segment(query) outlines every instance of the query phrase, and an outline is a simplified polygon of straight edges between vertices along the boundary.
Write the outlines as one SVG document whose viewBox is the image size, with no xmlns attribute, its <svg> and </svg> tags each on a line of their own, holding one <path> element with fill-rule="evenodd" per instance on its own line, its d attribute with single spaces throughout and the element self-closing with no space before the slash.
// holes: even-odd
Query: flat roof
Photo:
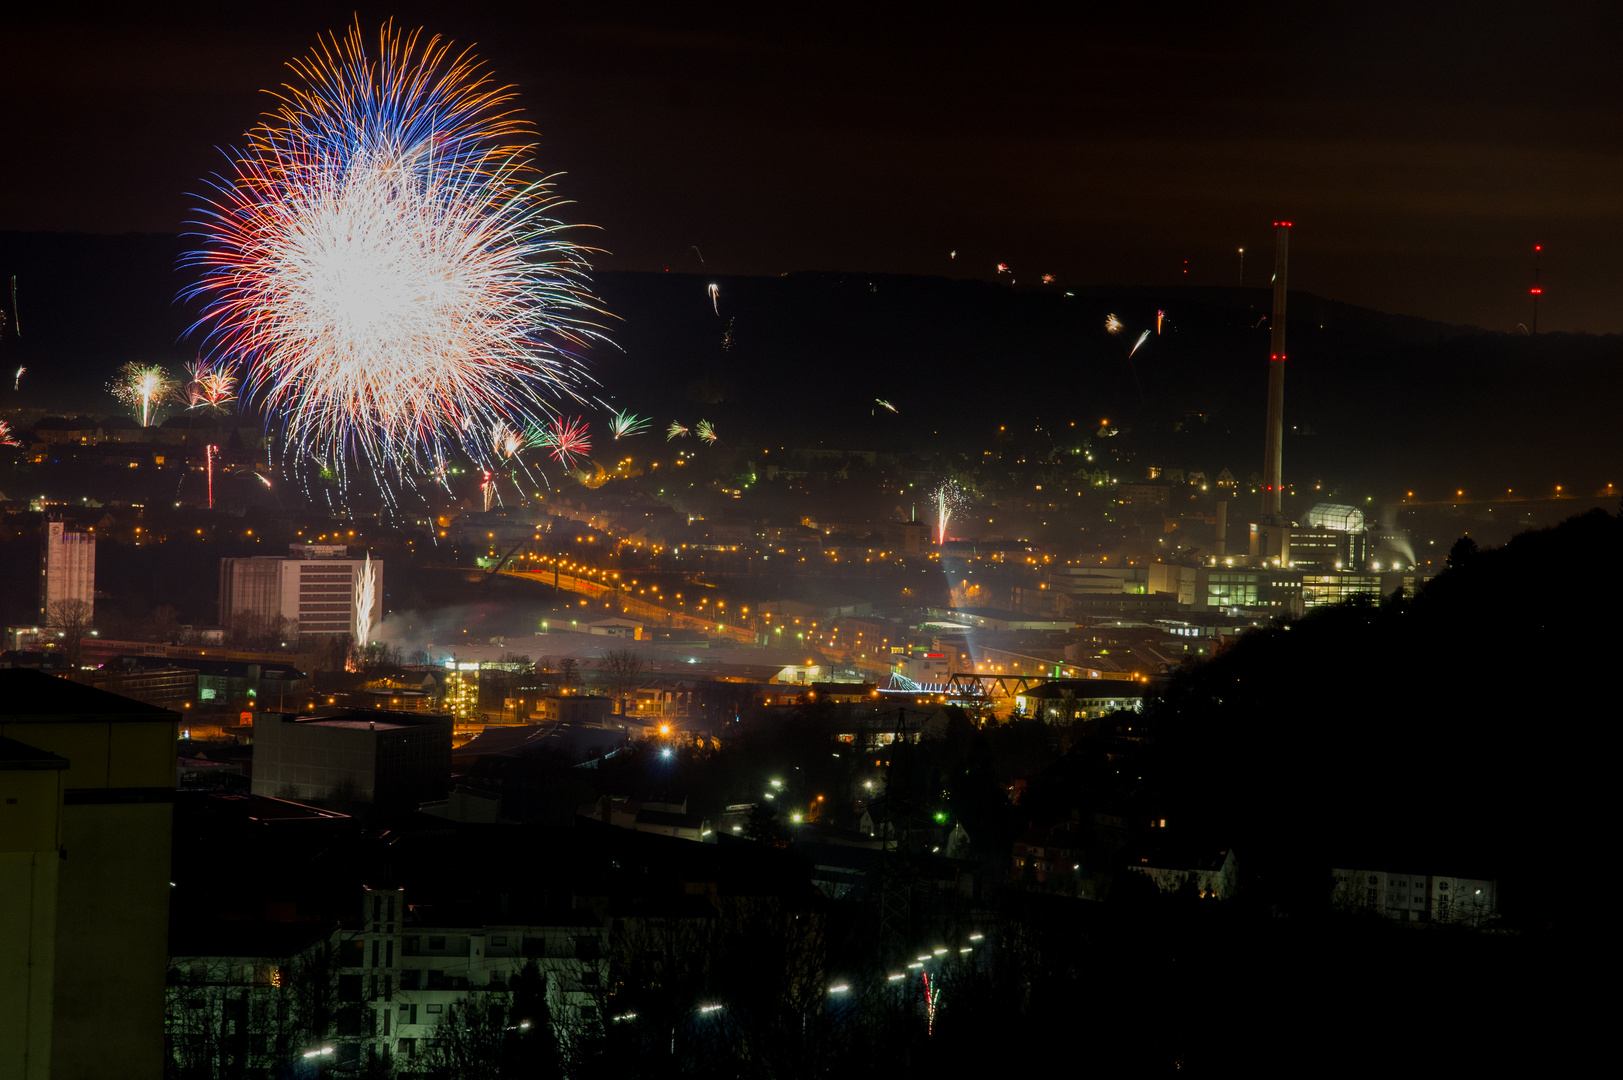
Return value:
<svg viewBox="0 0 1623 1080">
<path fill-rule="evenodd" d="M 397 730 L 427 727 L 450 722 L 449 714 L 419 713 L 373 709 L 349 709 L 317 714 L 280 714 L 283 723 L 292 723 L 302 726 L 313 726 L 357 730 Z"/>
</svg>

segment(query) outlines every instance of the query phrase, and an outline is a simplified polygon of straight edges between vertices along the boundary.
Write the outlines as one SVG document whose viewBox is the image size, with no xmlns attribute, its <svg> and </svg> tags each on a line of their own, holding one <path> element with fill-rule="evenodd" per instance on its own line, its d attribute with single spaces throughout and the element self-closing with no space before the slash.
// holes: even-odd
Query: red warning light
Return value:
<svg viewBox="0 0 1623 1080">
<path fill-rule="evenodd" d="M 1535 252 L 1538 252 L 1542 251 L 1542 244 L 1535 244 Z"/>
<path fill-rule="evenodd" d="M 1538 287 L 1533 287 L 1530 291 L 1532 295 L 1542 295 L 1542 289 Z"/>
</svg>

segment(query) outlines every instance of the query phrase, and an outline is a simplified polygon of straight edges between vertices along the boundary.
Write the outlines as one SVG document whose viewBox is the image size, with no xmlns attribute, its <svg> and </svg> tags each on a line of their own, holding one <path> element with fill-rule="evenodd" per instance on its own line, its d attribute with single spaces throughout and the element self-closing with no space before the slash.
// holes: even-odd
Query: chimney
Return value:
<svg viewBox="0 0 1623 1080">
<path fill-rule="evenodd" d="M 1283 409 L 1283 389 L 1284 363 L 1287 358 L 1286 345 L 1286 308 L 1287 292 L 1289 221 L 1276 221 L 1274 225 L 1276 249 L 1273 282 L 1273 308 L 1270 337 L 1270 358 L 1267 425 L 1265 447 L 1262 525 L 1281 525 Z"/>
</svg>

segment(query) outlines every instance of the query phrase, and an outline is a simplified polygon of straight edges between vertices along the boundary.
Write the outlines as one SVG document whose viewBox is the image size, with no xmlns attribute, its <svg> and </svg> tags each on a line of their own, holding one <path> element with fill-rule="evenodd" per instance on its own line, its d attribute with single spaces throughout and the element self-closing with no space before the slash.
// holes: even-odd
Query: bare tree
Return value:
<svg viewBox="0 0 1623 1080">
<path fill-rule="evenodd" d="M 141 639 L 156 642 L 171 642 L 179 632 L 180 624 L 178 613 L 175 608 L 169 605 L 160 605 L 154 608 Z"/>
<path fill-rule="evenodd" d="M 258 651 L 277 651 L 290 650 L 296 647 L 298 635 L 298 621 L 278 615 L 264 616 L 245 610 L 234 613 L 229 632 L 229 642 L 235 648 Z"/>
<path fill-rule="evenodd" d="M 72 598 L 53 601 L 49 604 L 46 612 L 48 629 L 53 633 L 55 643 L 70 666 L 76 668 L 80 665 L 83 639 L 92 627 L 92 605 L 83 599 Z"/>
<path fill-rule="evenodd" d="M 558 682 L 560 686 L 566 688 L 580 683 L 579 661 L 572 657 L 564 657 L 558 661 L 557 668 L 559 677 Z"/>
<path fill-rule="evenodd" d="M 646 664 L 642 657 L 632 649 L 622 648 L 607 652 L 599 662 L 604 684 L 613 703 L 613 711 L 622 715 L 625 711 L 623 698 L 640 684 L 642 675 L 646 668 Z"/>
</svg>

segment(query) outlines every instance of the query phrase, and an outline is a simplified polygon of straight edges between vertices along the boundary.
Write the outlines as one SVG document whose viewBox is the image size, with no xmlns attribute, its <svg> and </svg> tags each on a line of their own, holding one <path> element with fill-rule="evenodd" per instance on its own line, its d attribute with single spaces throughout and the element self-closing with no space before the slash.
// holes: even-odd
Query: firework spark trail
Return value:
<svg viewBox="0 0 1623 1080">
<path fill-rule="evenodd" d="M 133 409 L 138 409 L 143 427 L 149 426 L 154 408 L 172 393 L 174 385 L 167 372 L 162 366 L 129 362 L 122 366 L 114 380 L 106 387 L 114 397 Z"/>
<path fill-rule="evenodd" d="M 262 474 L 256 473 L 254 475 L 268 488 L 272 488 L 272 482 Z"/>
<path fill-rule="evenodd" d="M 930 495 L 930 500 L 935 504 L 938 522 L 937 545 L 945 544 L 946 530 L 953 513 L 968 507 L 968 499 L 962 488 L 954 481 L 949 479 L 941 483 Z"/>
<path fill-rule="evenodd" d="M 377 55 L 369 56 L 358 24 L 289 65 L 300 82 L 276 93 L 276 110 L 254 129 L 201 209 L 202 246 L 184 260 L 202 274 L 184 297 L 199 299 L 213 354 L 243 365 L 244 387 L 281 425 L 294 457 L 330 463 L 341 479 L 351 458 L 386 486 L 462 451 L 481 463 L 490 460 L 484 436 L 498 420 L 520 429 L 545 421 L 557 397 L 579 398 L 587 383 L 578 352 L 602 336 L 587 282 L 587 250 L 565 237 L 550 179 L 530 165 L 534 131 L 514 110 L 512 88 L 498 86 L 471 53 L 384 26 Z"/>
<path fill-rule="evenodd" d="M 0 421 L 0 445 L 11 446 L 20 446 L 21 444 L 19 440 L 15 438 L 9 424 L 4 421 Z"/>
<path fill-rule="evenodd" d="M 11 279 L 12 321 L 15 334 L 20 338 L 20 316 L 18 308 L 17 292 L 18 292 L 17 276 L 13 275 Z"/>
<path fill-rule="evenodd" d="M 1156 334 L 1159 336 L 1162 332 L 1162 326 L 1166 316 L 1166 311 L 1158 309 L 1156 315 Z"/>
<path fill-rule="evenodd" d="M 219 411 L 236 399 L 237 378 L 230 370 L 221 368 L 205 358 L 186 366 L 188 379 L 177 395 L 187 409 L 209 408 Z"/>
<path fill-rule="evenodd" d="M 672 421 L 667 430 L 667 440 L 668 442 L 680 437 L 687 437 L 690 433 L 689 429 L 678 421 Z"/>
<path fill-rule="evenodd" d="M 375 601 L 377 581 L 377 569 L 371 562 L 368 552 L 358 574 L 355 592 L 355 604 L 356 644 L 363 648 L 369 644 L 369 637 L 372 626 L 372 612 Z"/>
<path fill-rule="evenodd" d="M 14 383 L 14 391 L 20 390 L 20 381 L 26 370 L 26 366 L 19 366 L 15 374 Z"/>
<path fill-rule="evenodd" d="M 589 454 L 591 446 L 587 422 L 579 418 L 567 419 L 563 417 L 557 417 L 543 427 L 537 436 L 532 439 L 535 444 L 548 448 L 550 456 L 566 466 L 572 466 L 576 458 Z"/>
<path fill-rule="evenodd" d="M 1107 333 L 1114 335 L 1119 335 L 1123 329 L 1123 324 L 1119 318 L 1113 314 L 1108 314 L 1105 321 L 1105 329 Z"/>
<path fill-rule="evenodd" d="M 1140 346 L 1146 342 L 1150 335 L 1150 331 L 1146 329 L 1141 334 L 1128 353 L 1129 359 L 1134 355 Z"/>
<path fill-rule="evenodd" d="M 712 423 L 704 419 L 700 419 L 695 427 L 694 434 L 708 445 L 714 445 L 718 440 L 718 436 Z"/>
<path fill-rule="evenodd" d="M 715 282 L 708 285 L 708 295 L 712 301 L 715 314 L 719 317 L 719 286 Z"/>
<path fill-rule="evenodd" d="M 876 398 L 875 402 L 889 411 L 893 413 L 899 412 L 893 404 L 886 400 Z"/>
<path fill-rule="evenodd" d="M 627 411 L 621 411 L 614 414 L 610 422 L 610 429 L 613 439 L 618 439 L 640 434 L 646 431 L 650 421 L 646 418 L 639 417 Z"/>
</svg>

